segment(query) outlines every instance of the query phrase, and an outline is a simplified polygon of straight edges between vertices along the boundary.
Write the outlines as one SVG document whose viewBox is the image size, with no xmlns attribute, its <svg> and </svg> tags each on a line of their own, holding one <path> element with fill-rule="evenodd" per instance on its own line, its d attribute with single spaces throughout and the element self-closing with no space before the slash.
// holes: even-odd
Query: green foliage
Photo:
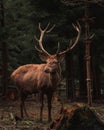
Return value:
<svg viewBox="0 0 104 130">
<path fill-rule="evenodd" d="M 9 65 L 9 69 L 10 71 L 19 66 L 22 64 L 30 63 L 35 62 L 40 62 L 38 59 L 34 46 L 35 46 L 36 42 L 34 39 L 34 34 L 39 35 L 38 27 L 38 23 L 41 22 L 43 28 L 49 22 L 52 24 L 56 24 L 56 26 L 52 33 L 48 34 L 44 39 L 45 44 L 44 45 L 47 50 L 52 53 L 56 53 L 55 52 L 57 48 L 57 44 L 55 44 L 59 41 L 61 41 L 61 48 L 66 48 L 68 42 L 70 37 L 72 37 L 72 32 L 70 28 L 69 21 L 68 17 L 73 15 L 72 10 L 70 10 L 63 5 L 59 0 L 47 1 L 41 1 L 43 0 L 36 1 L 30 0 L 32 1 L 24 0 L 14 0 L 16 1 L 9 0 L 5 0 L 5 4 L 4 2 L 5 8 L 5 25 L 6 23 L 5 29 L 5 33 L 6 41 L 8 44 L 8 51 Z M 54 50 L 53 51 L 53 52 L 50 51 Z M 71 33 L 71 36 L 68 35 L 70 35 Z M 53 49 L 50 48 L 52 47 Z"/>
<path fill-rule="evenodd" d="M 28 52 L 32 52 L 30 53 L 33 54 L 33 36 L 34 30 L 35 30 L 31 19 L 32 11 L 30 4 L 31 3 L 27 0 L 22 0 L 24 1 L 19 0 L 17 1 L 5 0 L 5 14 L 6 28 L 5 26 L 6 41 L 8 44 L 8 50 L 9 66 L 9 70 L 12 70 L 18 66 L 20 66 L 22 64 L 28 63 L 27 59 L 31 60 L 32 58 L 32 54 L 28 59 L 27 54 Z M 19 58 L 23 55 L 24 52 L 24 56 L 23 59 Z M 29 50 L 31 51 L 28 51 Z"/>
<path fill-rule="evenodd" d="M 81 21 L 84 15 L 84 5 L 83 3 L 79 4 L 81 2 L 76 0 L 75 1 L 59 0 L 50 0 L 52 1 L 46 0 L 4 0 L 5 14 L 5 28 L 1 31 L 0 32 L 0 36 L 1 38 L 3 33 L 5 38 L 7 45 L 8 43 L 8 65 L 9 75 L 16 68 L 21 65 L 31 63 L 39 63 L 41 62 L 37 53 L 35 49 L 35 45 L 38 43 L 34 40 L 34 35 L 35 33 L 38 37 L 39 36 L 38 23 L 40 22 L 43 28 L 48 24 L 46 23 L 50 22 L 50 26 L 54 24 L 56 25 L 55 27 L 50 34 L 47 34 L 44 38 L 44 47 L 52 54 L 56 52 L 57 48 L 57 42 L 59 41 L 61 44 L 61 50 L 65 50 L 69 43 L 69 39 L 73 39 L 76 37 L 76 33 L 72 26 L 72 23 L 75 23 L 77 19 L 78 20 L 79 20 L 82 26 L 82 32 L 80 42 L 81 40 L 80 44 L 83 44 L 81 49 L 78 49 L 79 45 L 74 49 L 73 54 L 73 59 L 75 63 L 73 66 L 75 68 L 75 72 L 73 72 L 76 78 L 78 78 L 78 71 L 79 71 L 77 67 L 79 62 L 78 61 L 78 54 L 79 50 L 82 51 L 84 56 L 84 35 L 85 29 L 84 25 Z M 96 3 L 92 1 L 91 3 L 90 10 L 90 15 L 91 17 L 95 17 L 94 21 L 91 25 L 92 32 L 94 32 L 95 36 L 92 41 L 93 44 L 92 47 L 96 48 L 96 51 L 92 51 L 92 56 L 93 56 L 92 60 L 96 63 L 97 63 L 98 58 L 99 60 L 100 69 L 102 73 L 102 80 L 104 77 L 104 56 L 103 52 L 104 48 L 103 42 L 104 38 L 104 24 L 103 26 L 104 21 L 102 17 L 103 15 L 104 17 L 104 10 L 102 1 Z M 65 65 L 63 62 L 63 67 L 65 67 Z M 67 1 L 70 4 L 66 4 Z M 100 51 L 100 56 L 99 54 Z"/>
</svg>

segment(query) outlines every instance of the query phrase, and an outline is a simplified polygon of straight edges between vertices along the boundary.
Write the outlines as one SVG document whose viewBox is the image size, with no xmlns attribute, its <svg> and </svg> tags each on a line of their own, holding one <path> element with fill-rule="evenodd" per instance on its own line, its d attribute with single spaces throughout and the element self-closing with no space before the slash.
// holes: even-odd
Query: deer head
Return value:
<svg viewBox="0 0 104 130">
<path fill-rule="evenodd" d="M 60 48 L 60 43 L 58 43 L 58 48 L 56 54 L 50 55 L 52 54 L 50 54 L 45 50 L 43 46 L 43 41 L 42 43 L 43 39 L 44 36 L 46 32 L 47 33 L 48 33 L 52 31 L 52 29 L 56 26 L 54 25 L 49 29 L 48 29 L 50 24 L 49 24 L 43 29 L 42 30 L 41 26 L 39 22 L 39 29 L 41 34 L 40 35 L 39 39 L 35 36 L 34 36 L 36 40 L 39 44 L 39 48 L 35 47 L 36 49 L 39 53 L 40 59 L 44 62 L 46 62 L 46 66 L 44 70 L 45 72 L 50 73 L 54 73 L 56 72 L 58 67 L 59 67 L 60 62 L 64 59 L 65 54 L 74 48 L 78 42 L 80 36 L 81 30 L 80 24 L 77 22 L 77 25 L 72 24 L 74 25 L 73 26 L 78 33 L 76 38 L 73 44 L 72 42 L 70 47 L 69 47 L 65 50 L 61 52 L 59 52 Z"/>
</svg>

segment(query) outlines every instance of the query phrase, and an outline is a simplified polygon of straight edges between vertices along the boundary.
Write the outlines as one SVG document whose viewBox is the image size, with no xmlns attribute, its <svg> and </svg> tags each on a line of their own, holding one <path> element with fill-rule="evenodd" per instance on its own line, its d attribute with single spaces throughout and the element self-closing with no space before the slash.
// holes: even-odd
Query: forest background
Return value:
<svg viewBox="0 0 104 130">
<path fill-rule="evenodd" d="M 57 48 L 57 42 L 59 41 L 61 44 L 61 50 L 66 49 L 69 44 L 70 39 L 74 39 L 76 37 L 76 33 L 73 28 L 72 23 L 76 23 L 77 19 L 80 23 L 82 28 L 81 37 L 79 42 L 72 52 L 67 54 L 63 63 L 62 64 L 62 80 L 66 85 L 67 91 L 66 96 L 72 100 L 76 98 L 76 89 L 78 92 L 78 97 L 82 98 L 86 97 L 87 90 L 86 83 L 86 78 L 85 43 L 85 22 L 83 21 L 85 13 L 85 2 L 81 2 L 76 0 L 71 1 L 59 0 L 19 0 L 0 0 L 0 23 L 1 21 L 0 28 L 0 91 L 4 96 L 7 88 L 7 87 L 11 85 L 10 79 L 10 75 L 13 71 L 15 69 L 19 66 L 30 63 L 41 63 L 37 51 L 35 50 L 35 46 L 37 43 L 34 38 L 34 34 L 39 36 L 38 25 L 39 21 L 41 23 L 42 27 L 46 26 L 49 21 L 51 25 L 55 24 L 56 25 L 53 31 L 44 38 L 44 47 L 52 54 L 56 52 Z M 89 4 L 89 17 L 94 19 L 90 23 L 90 33 L 95 34 L 91 41 L 91 78 L 92 92 L 93 98 L 100 98 L 104 92 L 104 42 L 103 44 L 104 38 L 104 4 L 103 0 L 92 0 Z"/>
</svg>

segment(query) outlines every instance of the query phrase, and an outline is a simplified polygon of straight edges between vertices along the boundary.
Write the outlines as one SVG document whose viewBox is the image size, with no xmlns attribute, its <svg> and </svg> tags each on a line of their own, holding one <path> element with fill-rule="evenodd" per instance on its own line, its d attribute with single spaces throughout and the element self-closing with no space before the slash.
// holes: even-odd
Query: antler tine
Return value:
<svg viewBox="0 0 104 130">
<path fill-rule="evenodd" d="M 46 28 L 42 30 L 41 25 L 39 22 L 39 29 L 42 33 L 42 31 L 48 33 L 52 31 L 54 29 L 55 25 L 55 24 L 48 30 L 47 30 L 50 24 L 49 22 L 46 27 Z"/>
<path fill-rule="evenodd" d="M 48 23 L 45 29 L 46 33 L 48 28 L 50 24 L 50 23 Z"/>
<path fill-rule="evenodd" d="M 66 53 L 74 48 L 78 42 L 81 32 L 81 27 L 78 21 L 77 20 L 77 25 L 72 24 L 75 29 L 78 33 L 75 41 L 69 49 L 68 47 L 65 51 L 58 53 L 61 55 Z M 70 40 L 70 45 L 72 42 L 72 40 Z"/>
<path fill-rule="evenodd" d="M 58 42 L 58 48 L 56 52 L 56 54 L 58 54 L 60 50 L 60 42 Z"/>
<path fill-rule="evenodd" d="M 35 48 L 38 52 L 42 53 L 42 52 L 36 45 Z"/>
<path fill-rule="evenodd" d="M 55 24 L 47 31 L 46 32 L 48 33 L 52 31 L 54 29 L 55 25 Z"/>
<path fill-rule="evenodd" d="M 40 22 L 39 24 L 39 28 L 40 32 L 42 31 Z"/>
<path fill-rule="evenodd" d="M 64 51 L 59 53 L 59 55 L 62 55 L 68 52 L 69 50 L 70 52 L 70 48 L 68 48 Z M 70 40 L 70 42 L 69 47 L 72 43 L 72 40 Z"/>
<path fill-rule="evenodd" d="M 39 22 L 39 28 L 40 32 L 47 32 L 48 26 L 49 28 L 50 23 L 48 23 L 45 29 L 43 29 L 41 28 L 41 24 Z"/>
<path fill-rule="evenodd" d="M 74 43 L 70 48 L 71 51 L 76 45 L 78 43 L 78 40 L 79 40 L 80 34 L 81 33 L 81 27 L 78 21 L 77 21 L 77 25 L 75 26 L 75 28 L 77 31 L 78 33 L 77 37 L 76 37 L 76 39 Z M 78 26 L 77 26 L 78 25 Z"/>
<path fill-rule="evenodd" d="M 37 42 L 39 41 L 37 37 L 36 36 L 35 34 L 34 37 Z"/>
<path fill-rule="evenodd" d="M 49 30 L 48 30 L 50 23 L 48 23 L 46 27 L 43 29 L 41 28 L 41 24 L 39 22 L 39 29 L 41 34 L 40 35 L 39 40 L 34 34 L 34 39 L 35 37 L 36 41 L 38 41 L 41 51 L 43 51 L 46 55 L 50 56 L 50 54 L 44 49 L 42 41 L 45 33 L 47 33 L 51 31 L 55 26 L 54 24 Z"/>
<path fill-rule="evenodd" d="M 77 20 L 77 25 L 73 24 L 71 25 L 79 32 L 81 29 L 81 27 L 78 21 Z"/>
</svg>

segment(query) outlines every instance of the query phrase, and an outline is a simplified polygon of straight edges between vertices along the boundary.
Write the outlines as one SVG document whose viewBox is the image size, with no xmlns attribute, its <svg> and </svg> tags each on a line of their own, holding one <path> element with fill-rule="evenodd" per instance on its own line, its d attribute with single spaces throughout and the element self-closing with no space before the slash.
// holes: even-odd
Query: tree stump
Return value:
<svg viewBox="0 0 104 130">
<path fill-rule="evenodd" d="M 104 123 L 97 115 L 95 111 L 87 106 L 86 106 L 82 104 L 75 104 L 71 107 L 62 107 L 57 119 L 50 124 L 49 128 L 43 129 L 46 130 L 104 130 Z"/>
</svg>

